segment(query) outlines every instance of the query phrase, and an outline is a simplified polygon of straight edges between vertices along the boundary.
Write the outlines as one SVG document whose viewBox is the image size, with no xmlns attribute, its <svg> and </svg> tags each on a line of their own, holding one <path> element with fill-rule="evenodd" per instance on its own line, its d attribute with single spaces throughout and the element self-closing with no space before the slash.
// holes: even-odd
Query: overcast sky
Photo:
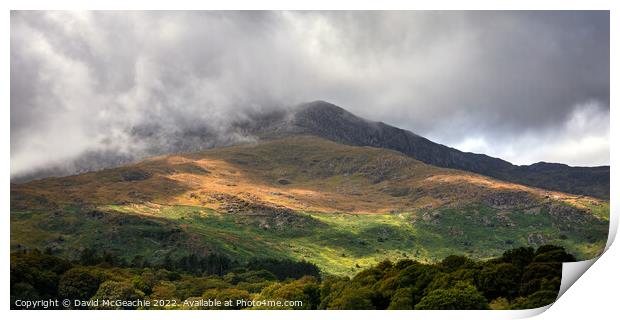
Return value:
<svg viewBox="0 0 620 320">
<path fill-rule="evenodd" d="M 11 12 L 11 174 L 21 174 L 75 158 L 86 151 L 115 149 L 130 153 L 140 144 L 127 134 L 133 127 L 154 123 L 170 129 L 204 125 L 219 127 L 250 110 L 278 108 L 314 100 L 326 100 L 368 119 L 395 125 L 449 146 L 499 157 L 519 165 L 541 161 L 560 162 L 572 165 L 605 165 L 609 163 L 609 18 L 608 12 L 562 12 L 113 12 L 81 13 L 53 12 Z"/>
</svg>

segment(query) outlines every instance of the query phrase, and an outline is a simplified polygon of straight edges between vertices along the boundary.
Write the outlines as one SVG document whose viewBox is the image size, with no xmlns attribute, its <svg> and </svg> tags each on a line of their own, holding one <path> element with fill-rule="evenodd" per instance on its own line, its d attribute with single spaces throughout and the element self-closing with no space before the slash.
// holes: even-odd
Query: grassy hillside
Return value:
<svg viewBox="0 0 620 320">
<path fill-rule="evenodd" d="M 367 147 L 351 147 L 312 137 L 295 137 L 279 140 L 211 150 L 206 152 L 153 158 L 130 166 L 62 178 L 52 178 L 11 186 L 11 248 L 52 248 L 58 253 L 70 256 L 88 247 L 112 251 L 129 259 L 139 255 L 155 261 L 170 255 L 224 253 L 240 261 L 261 257 L 304 259 L 316 263 L 326 272 L 336 274 L 353 274 L 360 268 L 367 267 L 385 259 L 410 258 L 431 263 L 452 254 L 464 254 L 477 258 L 490 258 L 512 247 L 551 243 L 564 246 L 579 259 L 591 258 L 603 249 L 607 236 L 609 207 L 607 202 L 592 198 L 547 191 L 499 181 L 462 171 L 433 167 L 393 151 Z"/>
</svg>

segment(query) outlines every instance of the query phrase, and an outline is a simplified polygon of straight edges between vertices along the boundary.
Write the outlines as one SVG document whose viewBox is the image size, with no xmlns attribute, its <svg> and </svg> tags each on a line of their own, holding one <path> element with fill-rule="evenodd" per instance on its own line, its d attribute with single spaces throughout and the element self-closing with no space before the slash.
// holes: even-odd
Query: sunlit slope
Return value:
<svg viewBox="0 0 620 320">
<path fill-rule="evenodd" d="M 285 257 L 310 260 L 333 273 L 346 273 L 360 265 L 368 265 L 386 257 L 410 256 L 421 260 L 438 259 L 452 253 L 463 253 L 482 258 L 489 257 L 513 246 L 558 243 L 572 250 L 578 257 L 587 258 L 600 252 L 606 239 L 609 207 L 607 202 L 592 198 L 547 191 L 504 182 L 467 172 L 430 166 L 394 151 L 376 148 L 348 146 L 309 136 L 299 136 L 196 153 L 157 157 L 133 165 L 63 178 L 52 178 L 11 186 L 11 247 L 53 247 L 67 255 L 90 245 L 116 251 L 129 258 L 137 254 L 158 259 L 167 254 L 222 252 L 243 260 L 256 256 Z"/>
<path fill-rule="evenodd" d="M 25 203 L 36 206 L 38 196 L 54 204 L 73 203 L 114 204 L 151 202 L 161 204 L 198 205 L 222 211 L 236 211 L 246 204 L 256 204 L 315 212 L 383 213 L 443 207 L 458 207 L 468 203 L 479 202 L 498 208 L 532 207 L 555 200 L 580 207 L 601 202 L 597 199 L 546 191 L 491 179 L 483 176 L 456 170 L 437 168 L 389 150 L 367 147 L 351 147 L 312 137 L 294 137 L 280 140 L 216 149 L 201 153 L 185 154 L 153 158 L 133 165 L 63 178 L 51 178 L 12 186 L 14 204 Z"/>
</svg>

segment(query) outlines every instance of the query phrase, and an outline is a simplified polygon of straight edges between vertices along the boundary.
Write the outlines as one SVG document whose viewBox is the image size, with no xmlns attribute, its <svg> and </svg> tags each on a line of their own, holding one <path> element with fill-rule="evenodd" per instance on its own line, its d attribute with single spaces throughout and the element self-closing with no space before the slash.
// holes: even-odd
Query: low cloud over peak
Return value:
<svg viewBox="0 0 620 320">
<path fill-rule="evenodd" d="M 161 145 L 182 143 L 165 140 L 168 132 L 186 131 L 212 135 L 214 142 L 249 138 L 230 134 L 229 124 L 261 111 L 268 111 L 319 99 L 329 101 L 365 118 L 390 123 L 448 145 L 504 158 L 514 163 L 561 162 L 573 165 L 601 165 L 609 162 L 609 13 L 592 11 L 576 12 L 158 12 L 11 12 L 11 176 L 20 175 L 65 163 L 87 153 L 112 153 L 134 157 L 150 154 Z"/>
</svg>

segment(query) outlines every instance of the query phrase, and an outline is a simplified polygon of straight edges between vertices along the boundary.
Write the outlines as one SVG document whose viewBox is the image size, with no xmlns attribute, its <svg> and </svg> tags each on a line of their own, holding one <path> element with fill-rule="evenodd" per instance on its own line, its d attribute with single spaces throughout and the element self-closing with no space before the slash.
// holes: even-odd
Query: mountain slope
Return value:
<svg viewBox="0 0 620 320">
<path fill-rule="evenodd" d="M 349 146 L 310 136 L 296 136 L 200 152 L 157 157 L 132 165 L 62 178 L 53 178 L 11 185 L 11 248 L 49 247 L 63 254 L 71 255 L 88 246 L 113 251 L 130 259 L 138 255 L 157 260 L 168 254 L 222 252 L 242 261 L 261 256 L 310 260 L 331 273 L 348 274 L 356 270 L 356 265 L 367 266 L 383 259 L 410 256 L 420 260 L 438 260 L 450 254 L 465 253 L 474 257 L 487 258 L 518 245 L 561 244 L 583 259 L 599 254 L 606 240 L 609 208 L 607 202 L 592 198 L 547 191 L 497 180 L 471 173 L 432 166 L 397 152 L 378 148 Z"/>
<path fill-rule="evenodd" d="M 591 167 L 571 167 L 566 165 L 540 162 L 529 166 L 517 166 L 501 159 L 490 157 L 486 155 L 464 152 L 431 141 L 414 133 L 379 122 L 373 122 L 358 117 L 335 105 L 320 101 L 314 101 L 291 109 L 251 114 L 248 120 L 234 122 L 229 128 L 216 130 L 208 125 L 189 129 L 163 130 L 157 126 L 144 126 L 131 129 L 130 135 L 133 140 L 150 147 L 136 154 L 125 154 L 115 150 L 95 151 L 86 153 L 72 162 L 36 171 L 20 176 L 12 177 L 13 182 L 22 182 L 45 177 L 66 175 L 104 169 L 142 159 L 148 156 L 185 152 L 193 152 L 215 147 L 229 146 L 259 139 L 276 139 L 288 136 L 309 134 L 340 143 L 356 146 L 369 146 L 394 150 L 434 166 L 464 170 L 515 183 L 575 194 L 587 195 L 609 200 L 609 166 Z"/>
<path fill-rule="evenodd" d="M 431 141 L 414 133 L 379 122 L 373 122 L 360 118 L 337 106 L 323 101 L 317 101 L 301 105 L 290 114 L 280 112 L 258 118 L 255 124 L 246 123 L 242 124 L 252 129 L 248 131 L 263 137 L 279 137 L 292 134 L 311 134 L 341 143 L 358 146 L 370 146 L 395 150 L 431 165 L 469 171 L 508 181 L 526 185 L 576 194 L 588 195 L 609 200 L 609 166 L 591 167 L 571 167 L 566 165 L 540 162 L 529 166 L 517 166 L 501 159 L 490 157 L 486 155 L 464 152 Z"/>
</svg>

